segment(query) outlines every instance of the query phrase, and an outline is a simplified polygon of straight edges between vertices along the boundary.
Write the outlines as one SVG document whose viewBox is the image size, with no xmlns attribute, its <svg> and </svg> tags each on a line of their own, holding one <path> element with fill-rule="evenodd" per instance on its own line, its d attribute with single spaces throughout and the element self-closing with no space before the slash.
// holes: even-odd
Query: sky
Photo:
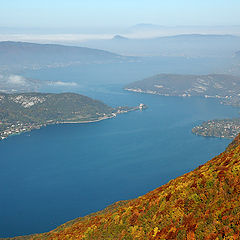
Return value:
<svg viewBox="0 0 240 240">
<path fill-rule="evenodd" d="M 240 0 L 0 0 L 0 27 L 13 28 L 39 28 L 46 29 L 50 28 L 55 29 L 101 29 L 126 28 L 139 23 L 149 23 L 168 26 L 183 25 L 240 25 L 240 19 L 239 15 L 240 9 Z"/>
</svg>

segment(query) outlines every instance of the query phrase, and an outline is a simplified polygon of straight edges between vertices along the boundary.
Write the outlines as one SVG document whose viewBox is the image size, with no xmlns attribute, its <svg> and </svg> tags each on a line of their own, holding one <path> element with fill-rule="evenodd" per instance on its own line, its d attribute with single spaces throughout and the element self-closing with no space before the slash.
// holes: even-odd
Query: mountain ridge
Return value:
<svg viewBox="0 0 240 240">
<path fill-rule="evenodd" d="M 128 41 L 112 41 L 112 39 L 92 40 L 82 42 L 83 46 L 91 47 L 96 48 L 103 49 L 125 55 L 132 56 L 169 56 L 175 57 L 179 56 L 192 57 L 225 57 L 230 58 L 236 51 L 240 49 L 240 36 L 232 34 L 212 34 L 208 32 L 204 34 L 200 33 L 190 33 L 180 32 L 178 33 L 174 32 L 171 34 L 164 33 L 164 27 L 158 34 L 148 35 L 143 31 L 139 31 L 139 34 L 124 34 L 124 36 L 128 38 Z"/>
<path fill-rule="evenodd" d="M 3 41 L 0 44 L 0 63 L 1 67 L 0 70 L 34 69 L 69 66 L 70 65 L 78 64 L 97 63 L 117 62 L 126 59 L 126 57 L 107 51 L 86 47 L 68 46 L 57 44 L 42 44 L 25 42 Z"/>
</svg>

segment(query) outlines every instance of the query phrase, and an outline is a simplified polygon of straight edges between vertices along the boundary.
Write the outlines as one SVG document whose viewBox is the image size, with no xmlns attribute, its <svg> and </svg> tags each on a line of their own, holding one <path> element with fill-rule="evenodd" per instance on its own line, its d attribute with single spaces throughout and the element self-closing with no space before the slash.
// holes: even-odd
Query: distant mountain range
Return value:
<svg viewBox="0 0 240 240">
<path fill-rule="evenodd" d="M 211 34 L 182 34 L 171 36 L 147 38 L 143 35 L 137 38 L 131 37 L 130 38 L 128 34 L 124 35 L 115 35 L 112 39 L 106 40 L 91 40 L 84 42 L 82 42 L 82 46 L 103 49 L 125 55 L 140 56 L 175 56 L 198 57 L 206 57 L 233 56 L 235 52 L 240 49 L 240 36 L 229 35 Z"/>
<path fill-rule="evenodd" d="M 192 25 L 172 26 L 161 25 L 148 23 L 141 23 L 130 27 L 127 30 L 127 32 L 138 33 L 143 33 L 153 35 L 153 34 L 161 36 L 184 34 L 196 33 L 197 34 L 227 34 L 240 35 L 240 25 L 229 26 L 220 26 L 222 25 L 214 26 L 205 26 L 195 25 L 197 26 Z"/>
<path fill-rule="evenodd" d="M 220 40 L 235 39 L 239 40 L 240 38 L 239 36 L 230 35 L 226 34 L 225 35 L 209 34 L 181 34 L 177 35 L 161 37 L 153 38 L 156 39 L 175 39 L 193 41 L 200 39 L 201 40 Z"/>
<path fill-rule="evenodd" d="M 26 68 L 35 69 L 46 67 L 59 67 L 72 65 L 77 64 L 99 63 L 103 63 L 116 62 L 126 60 L 126 58 L 117 54 L 106 51 L 81 47 L 66 46 L 53 44 L 41 44 L 22 42 L 0 42 L 0 70 L 17 69 L 22 69 Z"/>
<path fill-rule="evenodd" d="M 47 233 L 33 235 L 13 238 L 12 239 L 19 240 L 30 239 L 34 240 L 43 239 L 47 240 L 54 239 L 87 239 L 91 240 L 104 239 L 170 239 L 193 239 L 239 239 L 240 233 L 240 209 L 239 205 L 240 191 L 240 139 L 239 135 L 228 147 L 225 152 L 216 157 L 192 171 L 184 175 L 172 180 L 168 183 L 142 196 L 132 200 L 118 202 L 99 212 L 80 218 L 70 221 Z"/>
</svg>

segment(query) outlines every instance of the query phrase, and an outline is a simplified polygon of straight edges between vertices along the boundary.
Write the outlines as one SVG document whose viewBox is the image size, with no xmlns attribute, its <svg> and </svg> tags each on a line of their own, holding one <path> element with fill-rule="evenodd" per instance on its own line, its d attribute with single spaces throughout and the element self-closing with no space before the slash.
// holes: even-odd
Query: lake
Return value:
<svg viewBox="0 0 240 240">
<path fill-rule="evenodd" d="M 124 105 L 133 106 L 143 103 L 148 106 L 148 110 L 132 112 L 120 115 L 116 118 L 94 123 L 55 125 L 47 127 L 17 136 L 13 136 L 0 142 L 1 159 L 0 164 L 0 237 L 6 237 L 48 231 L 67 221 L 102 209 L 116 201 L 134 198 L 144 194 L 156 188 L 172 179 L 196 168 L 224 150 L 231 140 L 199 137 L 191 133 L 192 127 L 204 120 L 216 118 L 238 117 L 239 109 L 219 104 L 215 99 L 167 97 L 133 93 L 122 90 L 123 84 L 119 83 L 121 76 L 117 82 L 106 82 L 114 75 L 110 74 L 106 80 L 107 70 L 98 73 L 98 80 L 74 89 L 76 91 L 103 101 L 112 106 Z M 45 79 L 64 80 L 75 81 L 80 82 L 84 69 L 67 68 L 58 70 L 35 71 L 24 73 L 28 76 Z M 63 91 L 67 89 L 56 89 L 53 91 Z M 132 74 L 133 79 L 140 77 Z M 91 79 L 96 77 L 96 72 L 92 77 Z"/>
</svg>

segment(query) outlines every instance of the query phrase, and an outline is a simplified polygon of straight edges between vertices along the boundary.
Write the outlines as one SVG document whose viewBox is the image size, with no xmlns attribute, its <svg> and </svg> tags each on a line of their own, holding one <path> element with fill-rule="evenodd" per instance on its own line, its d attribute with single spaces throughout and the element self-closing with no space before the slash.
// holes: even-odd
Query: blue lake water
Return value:
<svg viewBox="0 0 240 240">
<path fill-rule="evenodd" d="M 47 127 L 17 136 L 10 137 L 4 141 L 0 142 L 0 237 L 4 237 L 48 231 L 67 221 L 99 210 L 116 201 L 134 198 L 144 194 L 180 175 L 192 170 L 223 151 L 231 141 L 224 139 L 197 137 L 191 133 L 191 128 L 202 121 L 215 118 L 237 117 L 239 109 L 219 104 L 216 99 L 166 97 L 126 92 L 122 90 L 122 84 L 96 84 L 83 88 L 75 89 L 76 91 L 101 100 L 112 106 L 121 105 L 135 106 L 140 103 L 146 104 L 149 108 L 144 111 L 138 111 L 120 115 L 116 118 L 95 123 L 56 125 Z M 52 76 L 56 70 L 50 70 L 44 73 L 40 71 L 25 73 L 32 77 L 45 78 Z M 70 81 L 78 77 L 69 75 L 72 70 L 62 69 L 65 74 L 58 74 L 60 80 L 68 75 Z M 103 78 L 104 74 L 98 78 Z"/>
</svg>

